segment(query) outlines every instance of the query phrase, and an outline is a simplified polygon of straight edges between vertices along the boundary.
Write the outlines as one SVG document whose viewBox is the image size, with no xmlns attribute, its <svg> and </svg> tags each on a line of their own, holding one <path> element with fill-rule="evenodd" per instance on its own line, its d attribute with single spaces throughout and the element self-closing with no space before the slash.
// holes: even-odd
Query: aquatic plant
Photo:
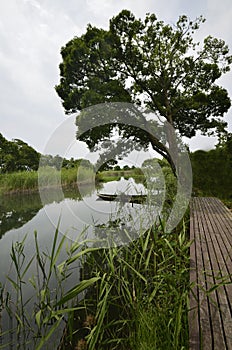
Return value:
<svg viewBox="0 0 232 350">
<path fill-rule="evenodd" d="M 85 344 L 89 350 L 100 349 L 129 349 L 134 350 L 155 348 L 164 349 L 170 348 L 178 350 L 188 348 L 188 297 L 190 288 L 189 281 L 189 248 L 190 244 L 187 233 L 185 220 L 175 234 L 165 233 L 163 222 L 155 225 L 136 240 L 132 240 L 128 246 L 114 246 L 109 248 L 101 249 L 93 244 L 90 248 L 87 241 L 80 241 L 69 243 L 64 236 L 59 242 L 57 229 L 54 235 L 52 247 L 50 252 L 41 252 L 36 232 L 35 234 L 35 253 L 30 257 L 26 257 L 24 253 L 25 237 L 22 242 L 16 242 L 12 247 L 11 253 L 12 263 L 11 272 L 8 276 L 8 283 L 2 287 L 1 300 L 1 308 L 9 317 L 12 329 L 2 330 L 2 342 L 0 349 L 7 348 L 9 340 L 13 343 L 20 340 L 19 348 L 26 349 L 33 343 L 33 349 L 51 348 L 51 339 L 61 338 L 60 349 L 77 349 Z M 67 291 L 66 282 L 75 278 L 77 265 L 81 263 L 80 280 Z M 33 297 L 25 299 L 24 292 L 25 284 L 30 284 L 33 291 Z M 66 247 L 67 257 L 61 263 L 59 259 L 61 252 Z M 30 276 L 29 272 L 32 265 L 36 266 L 37 273 Z M 56 288 L 51 289 L 51 282 L 54 278 L 56 282 Z M 34 307 L 28 308 L 29 303 Z"/>
</svg>

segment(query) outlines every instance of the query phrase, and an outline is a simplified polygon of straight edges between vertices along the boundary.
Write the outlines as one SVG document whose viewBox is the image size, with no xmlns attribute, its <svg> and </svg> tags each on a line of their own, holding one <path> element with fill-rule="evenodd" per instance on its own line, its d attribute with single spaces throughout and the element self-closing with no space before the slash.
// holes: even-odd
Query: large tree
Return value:
<svg viewBox="0 0 232 350">
<path fill-rule="evenodd" d="M 56 90 L 63 102 L 64 109 L 67 114 L 75 113 L 93 105 L 106 102 L 131 102 L 136 106 L 150 108 L 172 125 L 182 136 L 193 137 L 199 129 L 203 134 L 221 133 L 225 131 L 226 125 L 222 118 L 230 107 L 230 99 L 226 90 L 215 83 L 223 74 L 229 71 L 232 60 L 228 47 L 223 40 L 209 36 L 205 38 L 202 44 L 194 41 L 194 35 L 204 21 L 202 16 L 191 22 L 185 15 L 180 17 L 175 25 L 170 25 L 158 20 L 154 14 L 147 14 L 144 20 L 138 19 L 129 11 L 124 10 L 110 20 L 109 30 L 104 30 L 88 25 L 86 33 L 79 37 L 75 37 L 61 49 L 62 61 L 60 65 L 60 84 L 56 86 Z M 172 137 L 164 145 L 149 129 L 143 128 L 141 133 L 134 127 L 119 124 L 121 136 L 128 139 L 140 140 L 144 148 L 150 144 L 172 164 L 170 150 Z M 77 117 L 77 123 L 79 130 L 79 139 L 87 142 L 90 147 L 109 137 L 113 129 L 117 124 L 117 120 L 111 119 L 111 124 L 81 133 L 84 117 L 89 118 L 88 113 Z M 145 114 L 140 114 L 140 124 L 146 125 Z M 87 121 L 91 126 L 91 120 Z"/>
</svg>

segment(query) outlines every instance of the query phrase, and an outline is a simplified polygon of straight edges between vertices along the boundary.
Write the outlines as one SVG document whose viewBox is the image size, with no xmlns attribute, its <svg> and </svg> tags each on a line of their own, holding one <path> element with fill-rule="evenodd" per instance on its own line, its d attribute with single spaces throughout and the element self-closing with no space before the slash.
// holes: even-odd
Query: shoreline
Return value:
<svg viewBox="0 0 232 350">
<path fill-rule="evenodd" d="M 11 190 L 7 190 L 5 191 L 0 188 L 0 197 L 3 196 L 12 196 L 21 194 L 26 195 L 27 195 L 35 193 L 39 193 L 40 191 L 55 190 L 59 188 L 61 186 L 54 185 L 52 186 L 47 186 L 40 188 L 39 187 L 33 188 L 20 188 Z M 75 182 L 67 184 L 61 184 L 62 189 L 66 189 L 70 188 L 74 189 L 75 187 L 78 191 L 78 187 L 81 186 L 85 186 L 90 185 L 94 182 L 92 181 L 85 180 L 83 181 Z"/>
<path fill-rule="evenodd" d="M 110 170 L 112 171 L 104 171 L 100 173 L 95 175 L 95 177 L 91 177 L 84 180 L 78 181 L 74 181 L 70 182 L 66 180 L 64 177 L 64 181 L 61 180 L 61 185 L 62 189 L 71 188 L 75 188 L 76 186 L 77 190 L 79 186 L 84 186 L 102 182 L 106 182 L 109 181 L 109 178 L 113 178 L 112 179 L 116 176 L 136 176 L 135 172 L 132 170 L 124 170 L 116 171 Z M 55 185 L 44 186 L 44 187 L 39 188 L 38 183 L 36 178 L 37 185 L 34 181 L 33 186 L 35 187 L 19 187 L 14 189 L 10 189 L 4 186 L 0 187 L 0 196 L 7 196 L 23 194 L 27 195 L 35 193 L 39 193 L 41 191 L 49 190 L 53 190 L 58 189 L 60 185 L 55 184 Z M 17 174 L 17 173 L 13 173 L 14 175 Z M 21 173 L 18 173 L 19 174 L 21 175 Z"/>
</svg>

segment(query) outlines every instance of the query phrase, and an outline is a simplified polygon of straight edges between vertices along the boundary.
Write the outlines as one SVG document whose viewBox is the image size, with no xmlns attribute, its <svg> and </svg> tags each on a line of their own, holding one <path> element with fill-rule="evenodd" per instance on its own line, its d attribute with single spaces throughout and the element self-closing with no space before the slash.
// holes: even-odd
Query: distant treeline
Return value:
<svg viewBox="0 0 232 350">
<path fill-rule="evenodd" d="M 42 155 L 33 148 L 23 141 L 19 139 L 14 139 L 11 141 L 7 140 L 0 132 L 0 173 L 11 173 L 19 171 L 27 171 L 38 170 L 39 166 L 51 166 L 57 169 L 64 168 L 69 168 L 78 167 L 80 164 L 85 167 L 92 167 L 91 163 L 87 160 L 83 159 L 65 159 L 58 155 L 54 156 L 50 155 Z"/>
</svg>

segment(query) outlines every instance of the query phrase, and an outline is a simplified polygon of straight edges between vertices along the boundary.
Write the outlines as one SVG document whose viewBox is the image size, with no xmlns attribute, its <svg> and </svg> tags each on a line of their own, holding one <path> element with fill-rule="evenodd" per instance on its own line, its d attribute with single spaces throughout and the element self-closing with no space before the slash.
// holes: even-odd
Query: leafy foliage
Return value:
<svg viewBox="0 0 232 350">
<path fill-rule="evenodd" d="M 226 90 L 215 83 L 225 73 L 229 71 L 232 60 L 228 47 L 223 40 L 207 36 L 202 44 L 194 41 L 193 36 L 205 19 L 200 17 L 193 21 L 189 20 L 186 16 L 180 16 L 175 25 L 170 25 L 158 20 L 154 14 L 147 14 L 144 20 L 138 19 L 129 11 L 124 10 L 110 20 L 109 30 L 104 30 L 88 25 L 86 33 L 79 37 L 75 37 L 61 49 L 62 61 L 60 65 L 60 84 L 56 86 L 56 91 L 62 100 L 65 111 L 68 114 L 80 111 L 87 107 L 106 102 L 131 102 L 140 107 L 149 107 L 171 124 L 182 136 L 193 137 L 198 129 L 204 134 L 217 132 L 219 135 L 225 131 L 226 124 L 223 120 L 224 115 L 230 107 L 230 99 Z M 110 136 L 117 122 L 112 118 L 110 123 L 81 134 L 83 122 L 93 125 L 91 118 L 100 118 L 100 115 L 92 116 L 80 114 L 77 121 L 79 139 L 87 142 L 88 146 L 92 147 Z M 120 134 L 123 139 L 139 140 L 145 148 L 150 144 L 158 152 L 170 162 L 171 158 L 168 150 L 150 133 L 135 127 L 120 124 Z M 146 125 L 147 121 L 145 115 L 140 115 L 139 125 Z M 173 141 L 172 136 L 168 141 L 170 147 Z"/>
<path fill-rule="evenodd" d="M 195 194 L 215 196 L 224 199 L 232 200 L 232 185 L 231 181 L 232 175 L 232 136 L 230 133 L 227 138 L 222 142 L 214 149 L 207 152 L 200 150 L 195 152 L 191 154 L 191 158 L 193 171 L 193 185 Z"/>
</svg>

